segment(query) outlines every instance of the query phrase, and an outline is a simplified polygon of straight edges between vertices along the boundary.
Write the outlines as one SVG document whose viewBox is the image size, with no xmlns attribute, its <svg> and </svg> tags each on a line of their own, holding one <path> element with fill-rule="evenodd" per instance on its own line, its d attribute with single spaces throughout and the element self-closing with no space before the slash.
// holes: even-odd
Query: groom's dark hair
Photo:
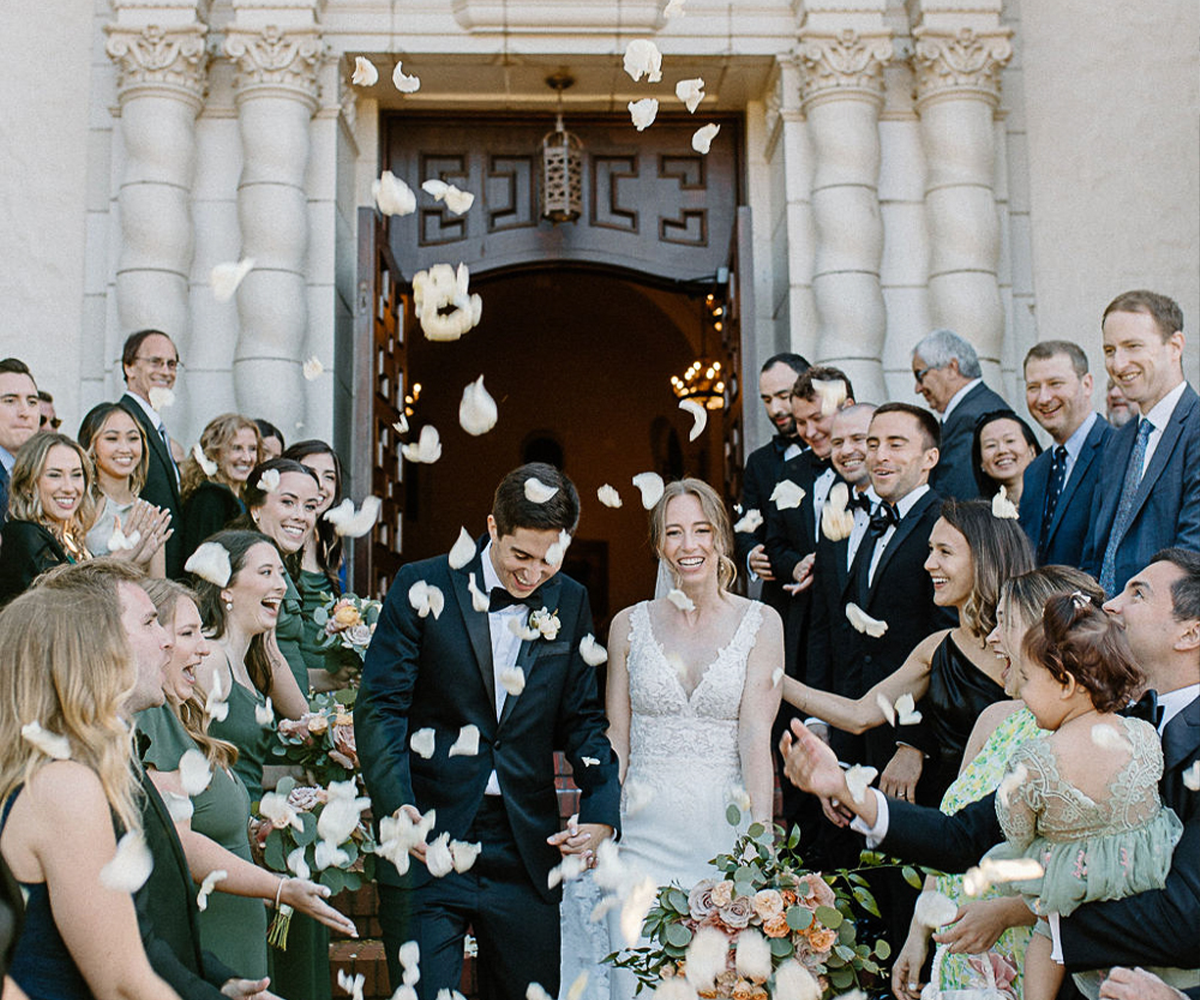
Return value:
<svg viewBox="0 0 1200 1000">
<path fill-rule="evenodd" d="M 573 534 L 579 520 L 580 502 L 575 486 L 567 476 L 548 463 L 526 463 L 504 477 L 495 492 L 492 512 L 499 537 L 507 535 L 519 528 L 538 530 L 565 530 Z M 547 500 L 539 504 L 526 496 L 526 481 L 534 479 L 557 491 Z"/>
</svg>

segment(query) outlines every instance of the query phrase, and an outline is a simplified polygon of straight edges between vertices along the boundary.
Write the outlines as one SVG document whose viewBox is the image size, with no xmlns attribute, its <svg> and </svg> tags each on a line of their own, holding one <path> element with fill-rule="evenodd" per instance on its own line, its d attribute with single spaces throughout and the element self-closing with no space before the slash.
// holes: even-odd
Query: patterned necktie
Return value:
<svg viewBox="0 0 1200 1000">
<path fill-rule="evenodd" d="M 1061 492 L 1065 483 L 1067 454 L 1066 446 L 1060 444 L 1054 449 L 1051 470 L 1045 499 L 1038 552 L 1039 562 L 1043 562 L 1048 543 L 1049 530 L 1054 517 Z"/>
<path fill-rule="evenodd" d="M 1143 418 L 1139 424 L 1135 444 L 1129 459 L 1120 496 L 1103 560 L 1099 583 L 1107 595 L 1112 596 L 1116 590 L 1115 563 L 1117 551 L 1132 518 L 1133 507 L 1142 475 L 1142 470 L 1149 437 L 1155 428 L 1148 419 Z"/>
</svg>

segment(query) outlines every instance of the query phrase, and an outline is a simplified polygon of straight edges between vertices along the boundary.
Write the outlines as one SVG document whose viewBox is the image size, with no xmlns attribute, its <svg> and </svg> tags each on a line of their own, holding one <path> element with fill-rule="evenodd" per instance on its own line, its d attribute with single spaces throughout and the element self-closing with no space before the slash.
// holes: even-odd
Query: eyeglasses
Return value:
<svg viewBox="0 0 1200 1000">
<path fill-rule="evenodd" d="M 925 377 L 930 371 L 935 369 L 937 366 L 928 366 L 915 372 L 914 373 L 914 377 L 917 384 L 922 384 Z"/>
<path fill-rule="evenodd" d="M 183 365 L 176 359 L 168 359 L 160 357 L 135 357 L 134 361 L 143 361 L 150 367 L 155 369 L 164 368 L 173 372 Z"/>
<path fill-rule="evenodd" d="M 53 430 L 57 430 L 61 427 L 62 421 L 60 418 L 47 418 L 43 416 L 40 420 L 39 428 L 44 428 L 48 424 Z"/>
</svg>

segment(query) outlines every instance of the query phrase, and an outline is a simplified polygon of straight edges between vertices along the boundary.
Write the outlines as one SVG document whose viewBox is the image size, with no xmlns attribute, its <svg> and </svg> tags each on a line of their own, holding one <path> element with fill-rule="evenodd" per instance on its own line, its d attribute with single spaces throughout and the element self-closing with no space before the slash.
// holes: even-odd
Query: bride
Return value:
<svg viewBox="0 0 1200 1000">
<path fill-rule="evenodd" d="M 738 834 L 725 819 L 730 802 L 750 803 L 741 828 L 751 821 L 772 822 L 773 780 L 769 740 L 781 693 L 772 675 L 783 663 L 783 628 L 775 610 L 729 592 L 736 570 L 728 555 L 733 549 L 729 518 L 717 493 L 703 481 L 689 478 L 669 484 L 651 514 L 651 542 L 679 592 L 624 609 L 615 616 L 610 632 L 606 704 L 610 725 L 608 736 L 619 758 L 622 781 L 620 856 L 625 863 L 653 877 L 661 886 L 674 881 L 686 890 L 710 873 L 710 860 L 731 848 Z M 624 970 L 612 970 L 612 1000 L 630 1000 L 637 981 Z M 626 947 L 613 913 L 610 917 L 610 942 L 613 952 Z"/>
</svg>

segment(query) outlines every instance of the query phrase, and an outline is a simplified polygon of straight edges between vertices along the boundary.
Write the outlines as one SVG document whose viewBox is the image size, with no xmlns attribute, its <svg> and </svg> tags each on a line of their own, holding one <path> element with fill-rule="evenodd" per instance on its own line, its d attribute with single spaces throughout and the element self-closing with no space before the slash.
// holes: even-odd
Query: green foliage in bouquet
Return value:
<svg viewBox="0 0 1200 1000">
<path fill-rule="evenodd" d="M 369 598 L 361 598 L 351 592 L 336 598 L 329 594 L 321 594 L 326 603 L 313 611 L 313 622 L 324 631 L 317 644 L 324 649 L 343 649 L 350 650 L 363 659 L 372 638 L 382 607 L 381 601 Z"/>
<path fill-rule="evenodd" d="M 315 696 L 310 700 L 310 711 L 296 720 L 280 719 L 277 729 L 277 741 L 271 751 L 277 762 L 295 765 L 304 771 L 307 784 L 327 786 L 332 782 L 349 780 L 359 768 L 353 725 L 353 708 L 357 693 L 353 688 Z"/>
</svg>

